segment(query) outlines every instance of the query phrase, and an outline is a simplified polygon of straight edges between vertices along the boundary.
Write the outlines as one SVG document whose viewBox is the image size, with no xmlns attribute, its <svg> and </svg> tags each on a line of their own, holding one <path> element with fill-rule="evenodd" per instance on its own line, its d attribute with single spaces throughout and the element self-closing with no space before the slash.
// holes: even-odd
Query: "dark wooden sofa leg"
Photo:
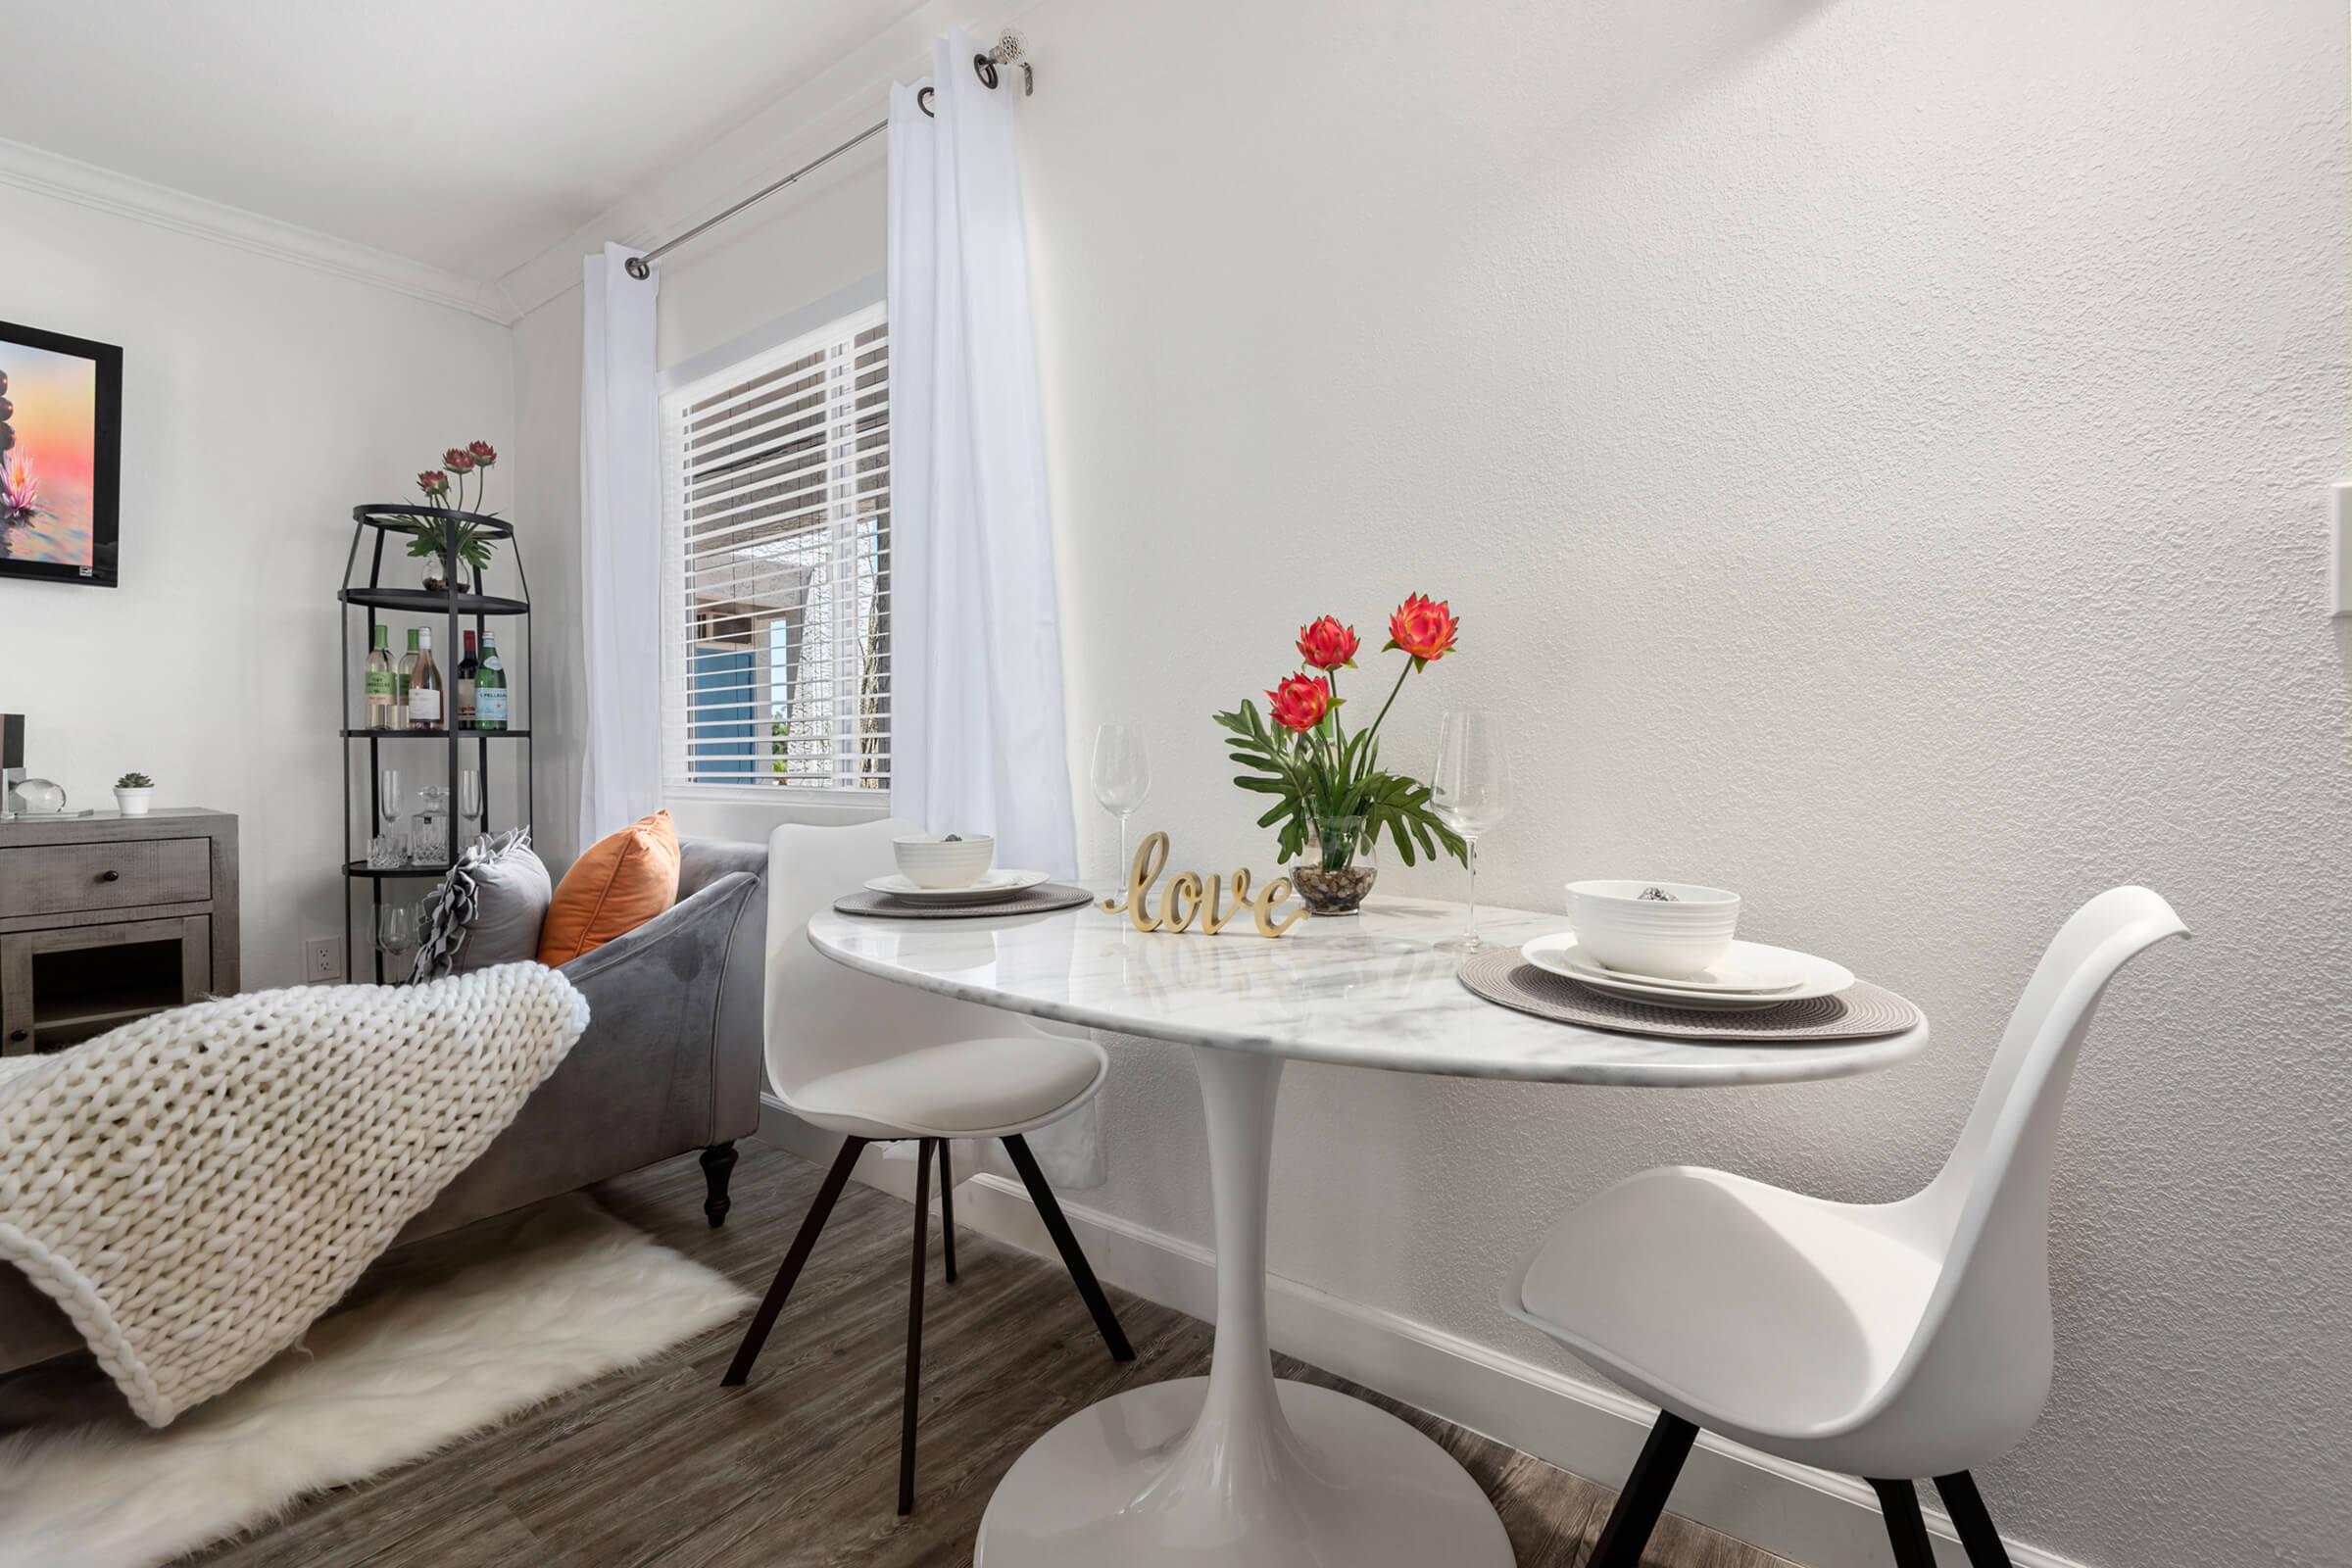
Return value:
<svg viewBox="0 0 2352 1568">
<path fill-rule="evenodd" d="M 732 1141 L 707 1147 L 699 1157 L 708 1184 L 705 1210 L 711 1228 L 720 1228 L 731 1205 L 728 1190 L 731 1173 L 739 1157 Z"/>
</svg>

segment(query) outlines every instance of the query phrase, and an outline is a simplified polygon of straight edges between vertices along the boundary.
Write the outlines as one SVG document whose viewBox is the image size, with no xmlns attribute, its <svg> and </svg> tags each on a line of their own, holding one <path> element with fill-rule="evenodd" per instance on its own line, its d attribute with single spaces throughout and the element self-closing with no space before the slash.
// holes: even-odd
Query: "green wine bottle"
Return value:
<svg viewBox="0 0 2352 1568">
<path fill-rule="evenodd" d="M 506 678 L 496 646 L 494 632 L 484 631 L 474 685 L 475 728 L 484 731 L 503 731 L 508 728 L 509 699 Z"/>
<path fill-rule="evenodd" d="M 395 700 L 397 679 L 389 647 L 389 627 L 379 622 L 374 628 L 373 643 L 366 662 L 364 682 L 366 722 L 369 729 L 381 730 L 392 728 L 392 711 Z"/>
</svg>

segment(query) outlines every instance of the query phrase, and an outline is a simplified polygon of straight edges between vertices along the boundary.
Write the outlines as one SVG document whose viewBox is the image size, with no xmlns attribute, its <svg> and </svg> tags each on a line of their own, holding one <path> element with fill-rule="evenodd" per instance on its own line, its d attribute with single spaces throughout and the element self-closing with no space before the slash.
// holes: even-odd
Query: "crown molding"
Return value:
<svg viewBox="0 0 2352 1568">
<path fill-rule="evenodd" d="M 499 283 L 463 274 L 166 187 L 17 142 L 0 140 L 0 183 L 307 268 L 473 315 L 502 325 L 512 325 L 520 316 Z"/>
</svg>

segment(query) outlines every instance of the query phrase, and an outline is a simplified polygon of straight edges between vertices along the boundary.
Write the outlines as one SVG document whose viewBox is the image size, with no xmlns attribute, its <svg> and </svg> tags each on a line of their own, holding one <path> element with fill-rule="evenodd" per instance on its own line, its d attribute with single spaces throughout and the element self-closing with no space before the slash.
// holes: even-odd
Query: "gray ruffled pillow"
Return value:
<svg viewBox="0 0 2352 1568">
<path fill-rule="evenodd" d="M 423 902 L 413 979 L 422 981 L 536 957 L 541 926 L 553 896 L 548 869 L 531 849 L 528 828 L 516 828 L 467 848 Z"/>
</svg>

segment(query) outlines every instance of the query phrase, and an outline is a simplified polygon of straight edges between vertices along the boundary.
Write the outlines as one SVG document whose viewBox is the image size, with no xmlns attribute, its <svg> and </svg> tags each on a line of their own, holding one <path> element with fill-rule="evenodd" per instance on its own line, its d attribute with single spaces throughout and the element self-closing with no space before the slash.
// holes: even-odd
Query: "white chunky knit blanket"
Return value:
<svg viewBox="0 0 2352 1568">
<path fill-rule="evenodd" d="M 253 993 L 156 1014 L 51 1056 L 12 1060 L 0 1081 L 0 1254 L 60 1304 L 141 1418 L 156 1428 L 241 1380 L 302 1335 L 450 1179 L 477 1157 L 577 1041 L 589 1020 L 586 1000 L 559 973 L 520 962 L 407 989 L 350 986 Z"/>
</svg>

